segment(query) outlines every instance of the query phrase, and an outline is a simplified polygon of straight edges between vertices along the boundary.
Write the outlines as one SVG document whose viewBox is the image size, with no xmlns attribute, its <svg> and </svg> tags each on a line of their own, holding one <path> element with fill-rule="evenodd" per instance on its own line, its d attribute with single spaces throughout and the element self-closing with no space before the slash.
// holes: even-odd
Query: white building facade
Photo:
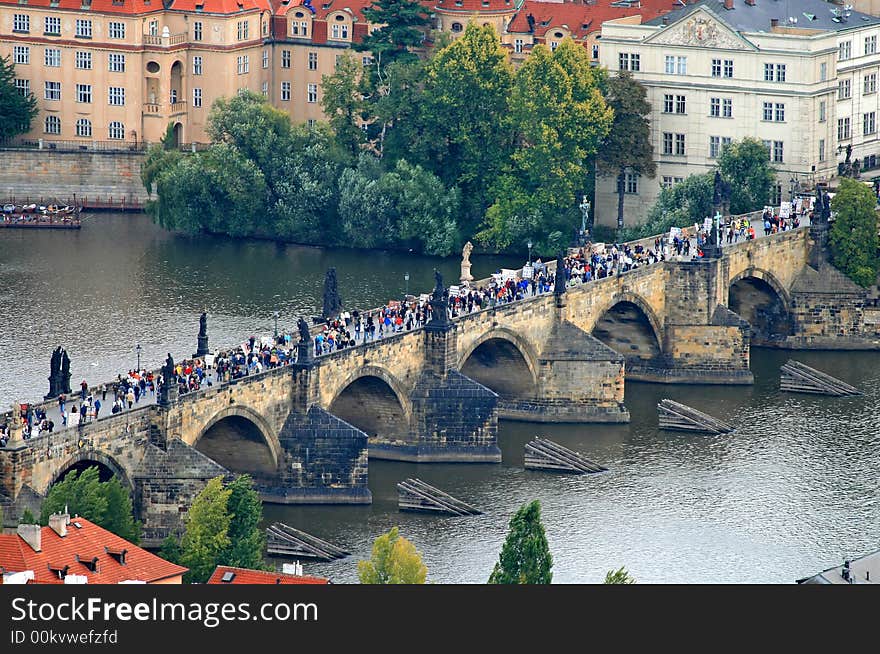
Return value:
<svg viewBox="0 0 880 654">
<path fill-rule="evenodd" d="M 625 182 L 624 220 L 626 225 L 643 223 L 661 190 L 691 175 L 713 171 L 723 145 L 749 136 L 763 141 L 778 179 L 768 201 L 777 204 L 795 190 L 831 181 L 846 155 L 846 145 L 852 145 L 852 160 L 859 159 L 863 171 L 880 166 L 880 141 L 878 135 L 880 56 L 880 18 L 841 10 L 823 0 L 802 0 L 787 3 L 770 0 L 700 0 L 642 25 L 605 22 L 602 31 L 601 64 L 612 73 L 628 69 L 645 86 L 652 111 L 649 118 L 657 172 L 654 179 L 627 174 Z M 615 226 L 617 219 L 617 179 L 599 176 L 596 187 L 596 224 Z M 786 15 L 787 5 L 796 15 Z"/>
</svg>

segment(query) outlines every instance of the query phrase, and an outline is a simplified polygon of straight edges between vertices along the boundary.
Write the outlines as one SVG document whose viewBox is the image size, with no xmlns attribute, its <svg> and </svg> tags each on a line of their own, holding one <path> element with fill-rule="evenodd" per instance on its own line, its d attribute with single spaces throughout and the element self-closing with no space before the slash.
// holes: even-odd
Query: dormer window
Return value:
<svg viewBox="0 0 880 654">
<path fill-rule="evenodd" d="M 299 18 L 303 18 L 304 17 L 304 13 L 300 11 L 299 11 L 295 13 L 295 17 Z"/>
<path fill-rule="evenodd" d="M 82 557 L 76 554 L 76 560 L 87 568 L 91 572 L 97 572 L 98 556 L 90 557 Z"/>
<path fill-rule="evenodd" d="M 554 37 L 557 38 L 563 38 L 564 34 L 561 32 L 558 31 L 554 33 Z"/>
<path fill-rule="evenodd" d="M 58 579 L 63 580 L 68 573 L 69 567 L 68 565 L 57 565 L 49 563 L 48 565 L 48 569 L 57 576 Z"/>
<path fill-rule="evenodd" d="M 115 560 L 122 565 L 126 565 L 126 559 L 127 549 L 117 549 L 109 548 L 105 547 L 105 551 Z"/>
</svg>

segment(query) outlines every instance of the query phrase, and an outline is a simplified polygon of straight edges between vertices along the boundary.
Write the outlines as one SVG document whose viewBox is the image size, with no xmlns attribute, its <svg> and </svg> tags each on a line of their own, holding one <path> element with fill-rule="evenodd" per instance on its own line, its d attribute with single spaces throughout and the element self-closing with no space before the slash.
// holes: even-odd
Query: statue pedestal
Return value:
<svg viewBox="0 0 880 654">
<path fill-rule="evenodd" d="M 471 273 L 471 264 L 468 262 L 463 262 L 461 265 L 461 269 L 460 282 L 465 283 L 475 280 Z"/>
<path fill-rule="evenodd" d="M 197 357 L 203 357 L 209 353 L 208 346 L 208 335 L 203 336 L 199 335 L 197 339 L 198 341 L 197 350 L 194 356 Z"/>
<path fill-rule="evenodd" d="M 50 400 L 59 396 L 61 392 L 60 388 L 61 384 L 60 382 L 59 375 L 51 375 L 48 377 L 49 385 L 49 392 L 44 396 L 44 400 Z"/>
<path fill-rule="evenodd" d="M 297 355 L 296 364 L 301 365 L 308 365 L 314 362 L 315 358 L 315 347 L 313 342 L 299 342 L 297 345 Z"/>
<path fill-rule="evenodd" d="M 16 403 L 12 405 L 12 410 L 9 427 L 9 438 L 6 447 L 8 449 L 17 449 L 25 446 L 25 442 L 23 436 L 24 429 L 20 417 L 20 404 Z"/>
</svg>

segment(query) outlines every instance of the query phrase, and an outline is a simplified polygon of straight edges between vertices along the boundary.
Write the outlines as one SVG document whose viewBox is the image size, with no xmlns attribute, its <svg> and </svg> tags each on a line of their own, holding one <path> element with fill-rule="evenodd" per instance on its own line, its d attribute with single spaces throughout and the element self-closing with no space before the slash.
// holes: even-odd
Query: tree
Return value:
<svg viewBox="0 0 880 654">
<path fill-rule="evenodd" d="M 322 80 L 322 106 L 325 114 L 329 116 L 329 123 L 341 148 L 349 154 L 352 160 L 356 159 L 365 141 L 364 130 L 360 127 L 359 122 L 363 106 L 360 89 L 360 82 L 363 72 L 362 68 L 351 54 L 341 55 L 333 75 L 323 75 Z"/>
<path fill-rule="evenodd" d="M 221 556 L 222 564 L 230 566 L 255 569 L 263 567 L 263 555 L 266 545 L 265 531 L 258 527 L 262 519 L 262 502 L 254 487 L 250 475 L 239 475 L 226 487 L 230 492 L 227 504 L 227 509 L 231 517 L 228 532 L 230 544 Z"/>
<path fill-rule="evenodd" d="M 646 222 L 637 226 L 625 228 L 616 235 L 622 240 L 627 241 L 667 233 L 671 227 L 682 227 L 702 222 L 704 217 L 712 215 L 714 184 L 714 173 L 706 173 L 698 175 L 692 175 L 671 187 L 662 190 L 654 206 L 649 210 Z"/>
<path fill-rule="evenodd" d="M 101 483 L 98 466 L 92 466 L 81 472 L 74 470 L 65 475 L 64 479 L 52 486 L 41 508 L 41 524 L 47 524 L 51 514 L 66 513 L 79 515 L 123 538 L 136 544 L 140 541 L 141 524 L 134 519 L 130 494 L 115 477 Z"/>
<path fill-rule="evenodd" d="M 173 535 L 168 535 L 163 541 L 160 549 L 158 555 L 162 558 L 172 563 L 179 564 L 182 558 L 183 553 L 179 539 Z"/>
<path fill-rule="evenodd" d="M 37 520 L 29 508 L 25 508 L 21 516 L 21 521 L 20 519 L 21 524 L 37 524 Z"/>
<path fill-rule="evenodd" d="M 876 210 L 877 200 L 870 187 L 851 178 L 841 178 L 839 188 L 831 202 L 831 206 L 836 215 L 830 231 L 829 238 L 833 264 L 857 284 L 866 287 L 876 283 L 878 271 L 878 258 L 877 253 L 880 243 Z"/>
<path fill-rule="evenodd" d="M 614 119 L 610 130 L 603 143 L 596 161 L 601 172 L 615 177 L 618 199 L 617 224 L 619 230 L 624 227 L 624 192 L 625 174 L 629 172 L 653 178 L 656 173 L 656 164 L 653 159 L 653 148 L 651 144 L 649 122 L 647 117 L 652 109 L 646 99 L 646 89 L 627 71 L 620 71 L 617 76 L 609 78 L 605 84 L 605 95 L 607 103 L 614 110 Z"/>
<path fill-rule="evenodd" d="M 38 112 L 37 103 L 32 92 L 23 93 L 15 85 L 16 74 L 14 65 L 8 56 L 0 58 L 0 139 L 7 139 L 30 131 L 31 122 Z"/>
<path fill-rule="evenodd" d="M 221 555 L 230 547 L 229 530 L 231 519 L 228 509 L 228 500 L 232 491 L 223 487 L 222 477 L 217 477 L 210 480 L 202 491 L 195 497 L 186 517 L 186 529 L 181 542 L 182 553 L 180 559 L 180 564 L 189 568 L 185 576 L 185 583 L 205 583 L 221 560 Z"/>
<path fill-rule="evenodd" d="M 362 13 L 369 24 L 383 26 L 373 30 L 358 43 L 353 44 L 354 50 L 362 52 L 371 52 L 381 76 L 381 69 L 401 59 L 416 58 L 410 49 L 420 46 L 424 38 L 424 31 L 429 26 L 430 20 L 424 6 L 416 0 L 375 0 L 372 5 L 364 9 Z"/>
<path fill-rule="evenodd" d="M 631 577 L 624 567 L 622 567 L 617 570 L 608 571 L 603 582 L 605 584 L 632 584 L 636 583 L 634 578 Z"/>
<path fill-rule="evenodd" d="M 499 559 L 487 583 L 494 584 L 550 584 L 552 579 L 552 559 L 540 515 L 540 504 L 537 499 L 520 508 L 511 520 L 508 535 L 502 547 Z"/>
<path fill-rule="evenodd" d="M 358 576 L 361 584 L 424 584 L 427 573 L 427 568 L 423 563 L 419 553 L 410 541 L 399 535 L 398 529 L 395 525 L 389 532 L 378 537 L 374 542 L 370 561 L 358 561 Z"/>
<path fill-rule="evenodd" d="M 721 174 L 731 185 L 730 213 L 736 215 L 762 209 L 768 200 L 770 189 L 774 179 L 774 174 L 769 162 L 768 150 L 761 141 L 747 136 L 740 141 L 729 144 L 722 149 L 718 160 L 718 164 Z"/>
</svg>

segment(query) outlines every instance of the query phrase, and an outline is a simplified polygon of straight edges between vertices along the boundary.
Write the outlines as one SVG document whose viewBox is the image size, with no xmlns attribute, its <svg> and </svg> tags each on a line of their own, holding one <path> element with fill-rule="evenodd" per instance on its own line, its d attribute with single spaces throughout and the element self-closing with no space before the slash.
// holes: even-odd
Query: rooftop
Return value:
<svg viewBox="0 0 880 654">
<path fill-rule="evenodd" d="M 848 579 L 842 576 L 846 563 L 825 570 L 813 576 L 797 580 L 797 583 L 810 584 L 863 584 L 867 583 L 872 584 L 880 581 L 880 549 L 849 561 Z"/>
<path fill-rule="evenodd" d="M 525 0 L 521 8 L 511 21 L 507 31 L 511 33 L 526 33 L 533 32 L 535 36 L 544 37 L 549 30 L 564 27 L 569 30 L 574 38 L 583 38 L 588 34 L 599 30 L 605 21 L 640 15 L 643 22 L 669 12 L 677 5 L 673 0 L 644 0 L 640 3 L 622 3 L 616 0 L 596 0 L 595 4 L 586 4 L 580 0 L 559 2 L 550 2 L 539 0 Z"/>
<path fill-rule="evenodd" d="M 311 585 L 328 584 L 329 580 L 325 578 L 303 575 L 297 575 L 268 571 L 263 571 L 227 566 L 218 566 L 212 574 L 207 583 L 217 585 L 284 585 L 307 584 Z"/>
</svg>

